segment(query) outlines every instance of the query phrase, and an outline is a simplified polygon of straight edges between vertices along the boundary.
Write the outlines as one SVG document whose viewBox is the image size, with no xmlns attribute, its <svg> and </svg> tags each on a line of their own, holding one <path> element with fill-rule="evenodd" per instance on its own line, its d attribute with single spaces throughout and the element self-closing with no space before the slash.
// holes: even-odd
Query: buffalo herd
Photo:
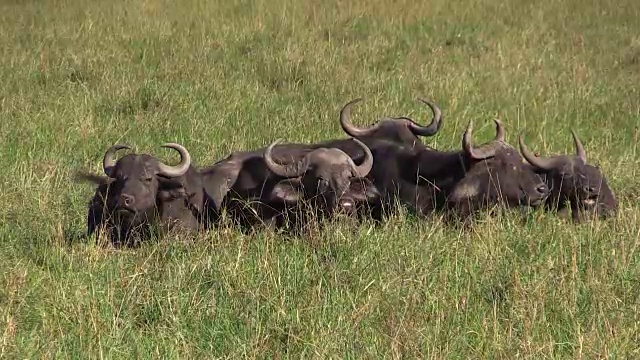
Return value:
<svg viewBox="0 0 640 360">
<path fill-rule="evenodd" d="M 483 145 L 473 145 L 471 121 L 462 135 L 460 150 L 440 151 L 423 144 L 423 139 L 437 134 L 442 125 L 442 112 L 433 101 L 419 98 L 434 113 L 431 123 L 424 127 L 409 117 L 383 118 L 367 128 L 356 127 L 350 120 L 350 108 L 362 99 L 348 102 L 340 112 L 340 125 L 349 138 L 330 140 L 316 144 L 282 143 L 282 138 L 258 150 L 236 152 L 210 166 L 197 168 L 192 163 L 190 154 L 181 144 L 169 143 L 161 146 L 177 151 L 181 162 L 171 167 L 152 155 L 129 153 L 117 159 L 116 154 L 132 148 L 128 145 L 117 144 L 110 147 L 103 156 L 104 176 L 79 172 L 79 178 L 97 185 L 95 193 L 89 204 L 87 219 L 88 235 L 104 230 L 113 244 L 132 244 L 150 233 L 177 228 L 192 230 L 209 229 L 227 218 L 240 228 L 248 230 L 263 227 L 295 229 L 312 221 L 336 216 L 365 217 L 381 222 L 399 206 L 420 217 L 427 217 L 438 213 L 465 223 L 478 211 L 497 207 L 542 207 L 546 210 L 579 221 L 596 217 L 605 218 L 617 213 L 617 202 L 604 176 L 597 166 L 588 164 L 586 152 L 576 133 L 572 131 L 575 155 L 536 156 L 519 136 L 519 150 L 507 143 L 502 122 L 495 120 L 495 137 Z"/>
</svg>

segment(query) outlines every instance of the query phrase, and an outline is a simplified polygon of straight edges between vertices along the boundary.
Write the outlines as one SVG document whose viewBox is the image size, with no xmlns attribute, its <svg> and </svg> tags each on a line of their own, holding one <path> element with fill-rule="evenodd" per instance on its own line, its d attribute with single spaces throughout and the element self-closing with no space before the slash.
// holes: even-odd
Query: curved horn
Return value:
<svg viewBox="0 0 640 360">
<path fill-rule="evenodd" d="M 442 113 L 438 106 L 432 101 L 428 99 L 422 98 L 417 98 L 417 100 L 425 104 L 430 108 L 433 113 L 433 118 L 431 122 L 428 126 L 422 126 L 418 124 L 414 121 L 409 122 L 409 128 L 415 135 L 420 136 L 431 136 L 435 135 L 438 131 L 441 125 Z"/>
<path fill-rule="evenodd" d="M 163 147 L 173 149 L 177 151 L 180 154 L 181 160 L 179 164 L 174 166 L 170 166 L 163 163 L 159 161 L 158 166 L 158 174 L 170 178 L 177 177 L 181 176 L 185 174 L 189 168 L 191 164 L 191 158 L 189 153 L 186 148 L 179 144 L 173 143 L 166 143 L 161 146 Z"/>
<path fill-rule="evenodd" d="M 283 139 L 277 139 L 269 145 L 264 154 L 264 159 L 268 169 L 275 174 L 282 177 L 287 178 L 291 178 L 301 176 L 306 170 L 308 166 L 309 160 L 307 156 L 295 163 L 287 165 L 280 164 L 276 163 L 272 157 L 272 151 L 274 146 L 279 143 Z"/>
<path fill-rule="evenodd" d="M 365 154 L 365 158 L 361 164 L 355 167 L 356 175 L 359 177 L 366 177 L 372 169 L 374 159 L 370 149 L 362 142 L 355 138 L 351 139 L 356 142 L 363 150 Z"/>
<path fill-rule="evenodd" d="M 124 144 L 115 144 L 108 149 L 105 153 L 103 159 L 103 169 L 105 174 L 109 177 L 112 169 L 116 165 L 115 154 L 118 150 L 125 149 L 131 149 L 130 145 Z"/>
<path fill-rule="evenodd" d="M 462 146 L 464 150 L 472 159 L 477 160 L 484 160 L 495 156 L 496 149 L 493 143 L 488 146 L 484 146 L 476 149 L 472 146 L 471 136 L 473 125 L 473 121 L 470 121 L 463 135 Z"/>
<path fill-rule="evenodd" d="M 538 157 L 528 149 L 524 141 L 523 135 L 519 135 L 519 143 L 520 151 L 525 159 L 533 166 L 542 170 L 548 171 L 555 167 L 555 162 L 553 158 L 546 158 Z"/>
<path fill-rule="evenodd" d="M 576 132 L 572 129 L 571 132 L 573 137 L 575 149 L 576 149 L 576 156 L 580 159 L 586 164 L 587 160 L 586 152 L 581 142 L 578 137 Z"/>
<path fill-rule="evenodd" d="M 496 134 L 494 138 L 494 142 L 495 141 L 505 142 L 505 135 L 504 128 L 503 128 L 501 120 L 496 118 L 496 119 L 493 120 L 496 126 Z"/>
<path fill-rule="evenodd" d="M 346 103 L 340 113 L 340 122 L 343 129 L 349 136 L 356 137 L 365 136 L 369 135 L 376 126 L 368 128 L 359 128 L 352 124 L 349 119 L 351 106 L 363 100 L 359 98 Z"/>
</svg>

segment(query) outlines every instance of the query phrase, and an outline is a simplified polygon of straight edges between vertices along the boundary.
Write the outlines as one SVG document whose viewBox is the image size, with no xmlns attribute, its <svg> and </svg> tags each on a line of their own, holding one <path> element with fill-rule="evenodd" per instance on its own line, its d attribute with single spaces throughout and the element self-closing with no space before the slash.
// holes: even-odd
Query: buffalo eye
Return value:
<svg viewBox="0 0 640 360">
<path fill-rule="evenodd" d="M 327 179 L 320 177 L 318 180 L 317 184 L 318 186 L 323 188 L 328 186 L 329 182 L 328 179 Z"/>
<path fill-rule="evenodd" d="M 146 176 L 145 178 L 144 176 L 142 180 L 147 183 L 148 183 L 152 182 L 153 178 L 152 176 Z"/>
</svg>

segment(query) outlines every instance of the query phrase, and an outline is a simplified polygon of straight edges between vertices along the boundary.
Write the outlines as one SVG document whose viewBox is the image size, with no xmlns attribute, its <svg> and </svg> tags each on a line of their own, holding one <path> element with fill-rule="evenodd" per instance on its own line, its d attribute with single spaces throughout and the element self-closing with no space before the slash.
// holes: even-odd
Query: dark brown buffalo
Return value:
<svg viewBox="0 0 640 360">
<path fill-rule="evenodd" d="M 383 214 L 389 212 L 398 204 L 405 206 L 412 212 L 421 215 L 428 215 L 437 210 L 450 210 L 463 216 L 467 216 L 476 210 L 498 204 L 513 206 L 517 204 L 538 205 L 548 194 L 548 189 L 542 179 L 527 167 L 516 149 L 505 143 L 504 131 L 500 122 L 496 121 L 496 136 L 492 141 L 479 147 L 474 147 L 471 142 L 471 122 L 463 135 L 462 150 L 445 152 L 424 147 L 420 148 L 400 145 L 392 142 L 378 141 L 369 145 L 374 157 L 374 166 L 369 176 L 382 195 Z"/>
<path fill-rule="evenodd" d="M 617 214 L 618 203 L 606 179 L 598 167 L 588 164 L 586 152 L 575 131 L 571 130 L 576 151 L 576 155 L 559 155 L 546 158 L 539 157 L 532 153 L 527 147 L 521 135 L 519 139 L 520 148 L 524 157 L 543 178 L 551 189 L 551 195 L 547 202 L 548 207 L 558 211 L 562 215 L 567 215 L 568 210 L 571 210 L 572 218 L 576 221 L 581 221 L 586 217 L 598 217 L 605 218 Z"/>
<path fill-rule="evenodd" d="M 371 168 L 373 160 L 370 151 L 363 143 L 356 140 L 356 144 L 362 147 L 366 155 L 364 161 L 357 166 L 350 157 L 341 150 L 333 148 L 315 148 L 308 151 L 300 158 L 296 160 L 286 154 L 297 151 L 286 147 L 277 146 L 278 140 L 265 149 L 263 157 L 257 157 L 252 154 L 244 154 L 248 158 L 240 158 L 237 162 L 230 160 L 218 164 L 211 168 L 201 170 L 205 187 L 208 192 L 225 192 L 224 196 L 217 195 L 222 201 L 219 209 L 226 211 L 237 224 L 246 229 L 259 224 L 273 225 L 278 227 L 291 224 L 291 216 L 295 217 L 293 226 L 300 224 L 300 215 L 305 216 L 311 211 L 320 217 L 329 216 L 337 212 L 355 216 L 358 209 L 378 200 L 380 194 L 366 177 Z M 219 187 L 219 174 L 236 175 L 229 183 L 231 187 Z M 241 154 L 235 154 L 236 160 Z M 257 188 L 256 183 L 262 185 Z"/>
<path fill-rule="evenodd" d="M 471 143 L 471 135 L 472 123 L 470 122 L 463 136 L 463 150 L 472 161 L 464 177 L 456 183 L 447 198 L 447 206 L 457 214 L 465 217 L 477 210 L 484 209 L 489 209 L 497 205 L 504 207 L 512 207 L 525 206 L 536 207 L 543 205 L 549 194 L 549 188 L 542 178 L 524 163 L 524 159 L 516 149 L 505 141 L 504 134 L 501 123 L 495 119 L 497 134 L 491 145 L 474 148 Z"/>
<path fill-rule="evenodd" d="M 340 116 L 340 123 L 344 132 L 353 137 L 365 141 L 371 139 L 379 140 L 384 139 L 395 143 L 414 146 L 415 145 L 423 145 L 419 136 L 427 137 L 435 135 L 441 127 L 442 113 L 438 106 L 433 101 L 423 98 L 418 98 L 417 100 L 427 105 L 433 113 L 433 118 L 431 122 L 428 126 L 424 126 L 420 125 L 410 118 L 406 117 L 385 117 L 380 119 L 370 127 L 364 128 L 356 127 L 349 119 L 351 106 L 363 100 L 361 98 L 350 101 L 346 104 L 341 111 Z"/>
<path fill-rule="evenodd" d="M 187 229 L 196 229 L 200 227 L 205 196 L 200 176 L 196 169 L 191 166 L 191 158 L 187 150 L 179 144 L 169 143 L 162 146 L 177 151 L 181 157 L 180 164 L 173 166 L 167 165 L 150 155 L 130 153 L 116 161 L 115 155 L 118 150 L 131 149 L 128 145 L 118 144 L 108 148 L 103 159 L 103 168 L 105 176 L 86 174 L 80 174 L 80 178 L 94 183 L 98 185 L 94 196 L 90 203 L 87 220 L 89 236 L 104 225 L 113 244 L 133 244 L 134 240 L 151 233 L 154 227 L 167 230 L 177 226 Z"/>
<path fill-rule="evenodd" d="M 366 177 L 372 168 L 373 162 L 372 154 L 365 144 L 356 139 L 354 141 L 362 148 L 366 155 L 364 160 L 360 165 L 356 165 L 350 157 L 340 149 L 334 148 L 319 148 L 310 152 L 297 162 L 286 164 L 279 164 L 272 156 L 273 147 L 280 141 L 275 141 L 266 149 L 264 157 L 267 166 L 270 172 L 284 179 L 275 185 L 270 197 L 270 201 L 285 202 L 296 207 L 305 202 L 320 214 L 327 215 L 337 211 L 354 214 L 359 206 L 368 206 L 379 199 L 377 191 Z"/>
<path fill-rule="evenodd" d="M 225 205 L 229 203 L 229 199 L 250 202 L 263 197 L 265 189 L 273 188 L 274 175 L 265 164 L 264 158 L 265 148 L 255 150 L 236 152 L 219 161 L 212 166 L 201 170 L 204 178 L 204 186 L 211 199 L 211 206 L 213 219 L 217 218 Z M 407 117 L 392 118 L 388 117 L 380 119 L 378 123 L 368 128 L 359 128 L 353 125 L 349 120 L 350 107 L 361 99 L 352 100 L 343 107 L 340 114 L 340 122 L 345 132 L 352 135 L 368 146 L 380 140 L 412 147 L 424 148 L 418 136 L 432 136 L 441 128 L 442 112 L 435 103 L 428 99 L 420 98 L 418 100 L 428 105 L 434 114 L 432 121 L 428 126 L 421 126 L 413 120 Z M 272 155 L 277 162 L 297 162 L 314 149 L 323 148 L 336 148 L 342 150 L 357 164 L 363 163 L 366 154 L 362 147 L 352 139 L 336 139 L 313 144 L 286 144 L 278 145 L 273 148 Z"/>
</svg>

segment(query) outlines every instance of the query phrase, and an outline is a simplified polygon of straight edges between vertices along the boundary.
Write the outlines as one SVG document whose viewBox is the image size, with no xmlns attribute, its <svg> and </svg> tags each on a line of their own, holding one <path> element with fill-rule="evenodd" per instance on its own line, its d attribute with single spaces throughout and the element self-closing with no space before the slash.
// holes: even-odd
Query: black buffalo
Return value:
<svg viewBox="0 0 640 360">
<path fill-rule="evenodd" d="M 377 217 L 387 213 L 399 204 L 408 208 L 410 212 L 420 215 L 429 215 L 438 210 L 444 210 L 466 216 L 478 209 L 500 204 L 511 206 L 518 204 L 537 206 L 548 196 L 548 187 L 524 162 L 517 150 L 505 142 L 503 126 L 496 120 L 496 135 L 492 141 L 479 147 L 474 147 L 471 141 L 472 123 L 467 128 L 462 139 L 462 151 L 439 151 L 423 147 L 405 146 L 387 141 L 378 141 L 369 145 L 374 157 L 374 166 L 369 176 L 378 190 L 382 193 L 383 211 Z"/>
<path fill-rule="evenodd" d="M 273 142 L 265 151 L 264 159 L 268 169 L 275 175 L 284 178 L 275 185 L 270 197 L 272 201 L 289 203 L 290 205 L 297 206 L 302 203 L 308 204 L 321 216 L 331 214 L 336 211 L 343 212 L 350 215 L 356 213 L 359 206 L 366 206 L 379 200 L 379 194 L 371 182 L 366 178 L 373 165 L 373 156 L 365 144 L 358 140 L 354 140 L 363 150 L 366 154 L 363 162 L 357 166 L 343 150 L 335 148 L 318 148 L 306 154 L 303 158 L 296 162 L 287 164 L 279 164 L 272 156 L 273 147 L 280 141 Z"/>
<path fill-rule="evenodd" d="M 605 218 L 616 214 L 618 207 L 617 201 L 605 177 L 597 166 L 588 164 L 586 152 L 575 131 L 571 130 L 576 151 L 576 155 L 559 155 L 546 158 L 539 157 L 532 153 L 527 147 L 521 135 L 519 139 L 520 148 L 524 157 L 543 178 L 551 189 L 551 194 L 546 205 L 551 209 L 556 210 L 565 217 L 570 209 L 572 217 L 575 221 L 581 221 L 586 217 L 598 217 Z"/>
<path fill-rule="evenodd" d="M 441 127 L 442 123 L 442 113 L 438 106 L 431 100 L 423 98 L 417 98 L 417 100 L 427 105 L 433 113 L 433 118 L 430 124 L 426 126 L 420 125 L 412 119 L 408 117 L 385 117 L 380 119 L 372 125 L 366 128 L 357 127 L 349 120 L 351 106 L 363 100 L 360 98 L 348 102 L 342 109 L 340 113 L 340 124 L 345 133 L 366 143 L 369 140 L 387 140 L 395 143 L 412 146 L 423 146 L 419 136 L 428 137 L 435 135 Z"/>
<path fill-rule="evenodd" d="M 544 204 L 549 195 L 549 188 L 542 178 L 524 163 L 524 159 L 516 149 L 505 141 L 504 134 L 501 123 L 495 119 L 497 133 L 496 137 L 491 145 L 474 148 L 471 144 L 471 135 L 472 123 L 470 122 L 463 136 L 463 148 L 465 153 L 471 160 L 470 165 L 464 177 L 457 182 L 448 195 L 447 200 L 447 207 L 454 210 L 456 214 L 465 217 L 480 209 L 489 209 L 497 205 L 504 207 L 515 207 L 522 206 L 537 207 Z"/>
<path fill-rule="evenodd" d="M 273 185 L 274 174 L 266 165 L 264 158 L 266 147 L 255 150 L 236 152 L 219 161 L 212 166 L 201 170 L 204 177 L 204 185 L 211 199 L 212 220 L 218 219 L 220 213 L 229 202 L 234 199 L 239 201 L 250 202 L 263 197 L 265 189 L 271 189 Z M 435 103 L 428 99 L 421 98 L 417 99 L 429 106 L 434 115 L 430 125 L 422 126 L 408 117 L 400 117 L 396 118 L 386 117 L 381 119 L 375 124 L 368 128 L 358 128 L 349 121 L 350 107 L 362 99 L 352 100 L 343 107 L 340 113 L 340 124 L 345 132 L 361 141 L 367 146 L 371 146 L 381 140 L 414 148 L 425 148 L 418 136 L 431 136 L 437 133 L 441 126 L 442 112 Z M 273 160 L 282 163 L 297 162 L 309 153 L 320 148 L 334 148 L 344 151 L 357 165 L 364 161 L 366 154 L 362 147 L 351 138 L 330 140 L 313 144 L 283 144 L 275 146 L 272 151 Z"/>
<path fill-rule="evenodd" d="M 204 185 L 208 192 L 218 191 L 220 202 L 219 206 L 212 210 L 226 211 L 236 223 L 245 229 L 261 224 L 277 226 L 289 225 L 290 216 L 295 216 L 294 224 L 300 224 L 300 215 L 305 215 L 312 211 L 320 217 L 341 213 L 352 215 L 358 214 L 358 210 L 378 201 L 380 194 L 366 177 L 372 166 L 373 160 L 370 150 L 362 142 L 355 140 L 366 154 L 362 163 L 356 165 L 347 154 L 336 148 L 318 148 L 308 149 L 301 158 L 296 159 L 290 154 L 301 150 L 294 144 L 290 146 L 276 146 L 279 141 L 273 143 L 265 149 L 262 157 L 255 156 L 253 152 L 234 154 L 232 159 L 219 163 L 210 168 L 201 170 Z M 224 179 L 224 175 L 236 177 Z M 221 188 L 219 179 L 223 179 Z M 225 187 L 225 180 L 230 184 Z"/>
<path fill-rule="evenodd" d="M 90 203 L 87 218 L 89 236 L 104 226 L 113 244 L 123 244 L 132 245 L 134 240 L 151 233 L 154 229 L 170 229 L 176 227 L 187 229 L 197 229 L 202 225 L 205 196 L 201 178 L 198 172 L 191 164 L 191 158 L 187 150 L 179 144 L 169 143 L 162 146 L 177 151 L 181 157 L 180 164 L 173 166 L 167 165 L 150 155 L 130 153 L 116 161 L 115 155 L 118 150 L 131 149 L 128 145 L 118 144 L 108 148 L 103 159 L 103 168 L 105 176 L 86 174 L 80 174 L 80 178 L 90 181 L 98 185 L 95 194 Z"/>
</svg>

